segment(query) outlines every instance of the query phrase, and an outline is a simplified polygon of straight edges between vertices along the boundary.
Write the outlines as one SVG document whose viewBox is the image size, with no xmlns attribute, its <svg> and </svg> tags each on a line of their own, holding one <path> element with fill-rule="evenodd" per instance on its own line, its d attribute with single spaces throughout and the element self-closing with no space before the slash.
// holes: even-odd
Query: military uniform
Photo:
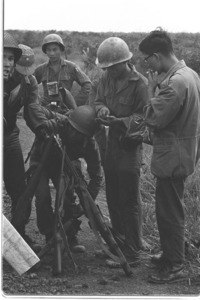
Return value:
<svg viewBox="0 0 200 300">
<path fill-rule="evenodd" d="M 58 93 L 59 88 L 65 88 L 70 91 L 71 91 L 73 83 L 76 82 L 81 86 L 80 92 L 76 95 L 75 100 L 77 105 L 84 105 L 87 101 L 90 90 L 91 84 L 89 79 L 81 69 L 77 65 L 72 62 L 65 60 L 61 57 L 60 69 L 56 74 L 52 67 L 50 62 L 43 63 L 36 68 L 35 73 L 36 78 L 38 82 L 38 84 L 42 83 L 43 87 L 43 93 L 44 95 L 42 99 L 44 106 L 57 102 L 59 104 L 60 100 Z M 52 85 L 53 82 L 56 85 Z"/>
<path fill-rule="evenodd" d="M 61 158 L 59 158 L 57 154 L 56 149 L 52 148 L 49 159 L 47 165 L 40 178 L 40 181 L 36 193 L 36 200 L 37 222 L 38 227 L 41 233 L 47 236 L 52 235 L 54 215 L 53 210 L 51 204 L 51 197 L 49 185 L 49 179 L 51 179 L 56 189 L 57 189 L 61 165 Z M 99 191 L 101 186 L 102 178 L 101 161 L 98 146 L 94 138 L 86 137 L 84 145 L 76 144 L 78 145 L 73 145 L 70 143 L 66 145 L 66 151 L 69 156 L 71 160 L 78 168 L 80 173 L 80 163 L 78 159 L 83 158 L 87 165 L 87 171 L 89 176 L 88 189 L 94 201 Z M 32 165 L 36 163 L 40 160 L 41 155 L 40 148 L 36 145 L 32 152 L 31 159 L 31 163 Z M 65 210 L 65 219 L 71 217 L 69 210 L 68 212 L 70 206 L 67 202 L 67 197 L 71 202 L 70 198 L 73 197 L 73 193 L 67 193 L 64 206 Z M 65 143 L 67 143 L 67 137 L 65 133 Z M 59 115 L 57 115 L 56 119 L 59 119 Z"/>
<path fill-rule="evenodd" d="M 23 157 L 19 139 L 19 129 L 16 124 L 17 120 L 17 115 L 22 108 L 23 108 L 24 117 L 27 124 L 33 132 L 37 132 L 37 129 L 42 126 L 47 119 L 42 112 L 39 105 L 37 96 L 38 94 L 38 87 L 37 82 L 34 76 L 24 76 L 15 71 L 12 77 L 4 83 L 4 128 L 4 180 L 6 189 L 12 200 L 11 212 L 14 213 L 17 204 L 17 200 L 24 190 L 26 186 L 25 181 L 25 174 Z M 24 231 L 25 225 L 28 221 L 30 214 L 30 206 L 27 211 L 25 219 L 20 230 L 21 235 Z"/>
<path fill-rule="evenodd" d="M 124 79 L 120 86 L 116 90 L 115 80 L 109 76 L 108 70 L 104 72 L 99 84 L 95 104 L 97 113 L 104 107 L 109 107 L 110 114 L 122 120 L 121 126 L 110 125 L 104 166 L 106 186 L 106 191 L 107 201 L 113 229 L 117 232 L 125 235 L 125 243 L 123 251 L 127 258 L 137 258 L 140 246 L 140 215 L 139 182 L 142 157 L 142 145 L 132 146 L 127 147 L 122 142 L 126 131 L 129 128 L 133 113 L 137 113 L 142 114 L 147 100 L 147 81 L 144 76 L 137 72 L 134 66 L 129 64 L 131 71 L 128 78 Z"/>
</svg>

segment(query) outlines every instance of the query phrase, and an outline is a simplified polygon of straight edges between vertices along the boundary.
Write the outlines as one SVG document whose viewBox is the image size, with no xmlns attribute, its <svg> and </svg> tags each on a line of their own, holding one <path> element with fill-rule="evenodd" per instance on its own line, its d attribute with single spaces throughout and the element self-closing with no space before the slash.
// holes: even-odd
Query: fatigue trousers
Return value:
<svg viewBox="0 0 200 300">
<path fill-rule="evenodd" d="M 156 196 L 156 214 L 161 246 L 163 252 L 163 256 L 167 259 L 173 264 L 179 264 L 183 263 L 184 259 L 184 211 L 183 204 L 184 186 L 185 178 L 175 178 L 177 179 L 167 178 L 162 179 L 157 177 Z"/>
<path fill-rule="evenodd" d="M 53 183 L 56 190 L 57 191 L 59 183 L 61 168 L 61 159 L 57 155 L 55 149 L 52 149 L 50 156 L 46 165 L 40 177 L 40 180 L 35 194 L 36 198 L 35 205 L 36 203 L 37 225 L 39 230 L 41 234 L 45 235 L 49 235 L 53 233 L 55 216 L 54 211 L 54 205 L 52 202 L 51 191 L 49 185 L 49 180 L 51 179 Z M 65 194 L 65 198 L 63 207 L 64 211 L 62 213 L 65 220 L 66 221 L 72 217 L 70 209 L 75 200 L 74 191 L 72 190 L 68 190 Z M 31 159 L 31 165 L 39 158 L 36 156 L 38 149 L 34 149 Z M 69 237 L 73 238 L 74 236 L 73 231 L 72 234 L 68 234 L 68 239 Z M 38 148 L 40 143 L 35 146 Z"/>
<path fill-rule="evenodd" d="M 4 135 L 4 148 L 3 167 L 3 171 L 5 187 L 8 194 L 11 198 L 11 217 L 15 212 L 16 206 L 19 198 L 25 189 L 26 185 L 25 178 L 25 172 L 24 163 L 21 146 L 19 140 L 19 130 L 17 126 L 16 126 L 13 131 Z M 16 228 L 20 234 L 25 234 L 25 224 L 28 223 L 31 211 L 31 202 L 27 207 L 24 217 L 20 226 Z"/>
<path fill-rule="evenodd" d="M 111 223 L 114 231 L 118 232 L 125 236 L 125 242 L 122 251 L 127 258 L 137 258 L 139 255 L 139 251 L 141 243 L 141 209 L 139 187 L 140 176 L 141 158 L 142 155 L 141 146 L 135 147 L 129 151 L 125 151 L 118 143 L 117 139 L 110 139 L 105 159 L 104 171 L 105 175 L 106 193 L 108 208 L 111 220 Z"/>
</svg>

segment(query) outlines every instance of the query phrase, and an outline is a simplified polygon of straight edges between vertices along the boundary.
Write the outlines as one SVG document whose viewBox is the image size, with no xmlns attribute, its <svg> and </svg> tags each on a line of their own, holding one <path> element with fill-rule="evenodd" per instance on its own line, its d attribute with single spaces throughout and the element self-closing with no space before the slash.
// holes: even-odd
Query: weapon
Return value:
<svg viewBox="0 0 200 300">
<path fill-rule="evenodd" d="M 65 194 L 66 191 L 68 187 L 69 181 L 69 177 L 65 176 L 64 169 L 64 164 L 66 151 L 65 146 L 64 146 L 62 150 L 62 157 L 61 170 L 60 174 L 59 183 L 56 195 L 55 208 L 55 213 L 54 230 L 55 252 L 55 261 L 54 274 L 56 275 L 61 273 L 62 271 L 62 240 L 64 241 L 64 245 L 67 252 L 68 256 L 73 264 L 73 265 L 76 271 L 77 270 L 77 266 L 74 261 L 72 256 L 70 250 L 66 234 L 65 235 L 65 230 L 62 223 L 61 217 L 61 213 L 62 213 Z"/>
<path fill-rule="evenodd" d="M 78 196 L 85 213 L 89 220 L 92 229 L 101 247 L 111 258 L 120 263 L 127 276 L 130 276 L 132 273 L 131 269 L 105 221 L 103 216 L 100 210 L 93 200 L 87 189 L 87 186 L 85 182 L 78 174 L 66 152 L 60 144 L 56 136 L 52 135 L 46 142 L 44 151 L 40 162 L 33 174 L 29 182 L 25 191 L 20 198 L 16 208 L 16 211 L 13 220 L 14 225 L 20 224 L 26 206 L 33 196 L 37 187 L 40 177 L 52 146 L 55 146 L 59 157 L 62 158 L 61 170 L 59 184 L 56 196 L 55 215 L 54 235 L 55 249 L 55 257 L 56 263 L 54 273 L 59 274 L 62 270 L 62 240 L 63 240 L 66 251 L 73 264 L 76 271 L 77 267 L 72 257 L 65 232 L 71 222 L 63 225 L 61 219 L 61 215 L 65 192 L 69 186 L 70 178 L 73 181 L 75 190 Z M 50 244 L 43 249 L 41 251 L 38 255 L 40 257 L 47 251 L 50 245 Z M 110 251 L 106 248 L 102 242 L 101 237 L 102 237 L 109 247 Z"/>
<path fill-rule="evenodd" d="M 130 276 L 132 273 L 131 269 L 124 256 L 113 236 L 109 228 L 106 223 L 102 214 L 99 208 L 95 203 L 90 194 L 87 188 L 85 181 L 79 176 L 70 159 L 65 152 L 64 161 L 65 165 L 65 169 L 69 176 L 74 178 L 75 188 L 74 186 L 76 192 L 79 197 L 80 202 L 90 222 L 91 227 L 99 243 L 102 248 L 111 258 L 120 263 L 125 272 L 127 276 Z M 109 247 L 111 252 L 104 246 L 99 235 L 101 235 Z M 57 149 L 61 152 L 61 146 L 56 138 L 55 139 L 58 145 Z"/>
<path fill-rule="evenodd" d="M 24 215 L 24 213 L 26 209 L 28 204 L 31 202 L 38 184 L 40 179 L 40 175 L 42 174 L 43 170 L 48 158 L 49 153 L 51 149 L 54 139 L 53 137 L 50 137 L 45 140 L 44 151 L 40 161 L 38 165 L 30 179 L 28 185 L 25 190 L 19 198 L 17 202 L 17 204 L 15 212 L 12 219 L 12 223 L 14 227 L 16 227 L 20 225 Z"/>
</svg>

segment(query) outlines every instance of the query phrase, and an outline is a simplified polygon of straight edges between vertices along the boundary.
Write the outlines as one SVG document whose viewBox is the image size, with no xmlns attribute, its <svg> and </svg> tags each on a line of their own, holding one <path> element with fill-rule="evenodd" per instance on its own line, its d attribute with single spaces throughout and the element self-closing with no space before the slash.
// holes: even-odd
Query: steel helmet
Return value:
<svg viewBox="0 0 200 300">
<path fill-rule="evenodd" d="M 94 108 L 88 105 L 83 105 L 78 107 L 71 112 L 68 117 L 69 122 L 72 126 L 74 128 L 78 131 L 88 136 L 93 136 L 97 127 L 96 120 L 95 122 L 96 114 Z"/>
<path fill-rule="evenodd" d="M 5 48 L 12 49 L 14 53 L 15 58 L 15 62 L 18 61 L 18 60 L 22 54 L 22 50 L 19 48 L 17 43 L 11 34 L 6 31 L 4 31 L 4 43 L 3 47 Z"/>
<path fill-rule="evenodd" d="M 116 37 L 110 37 L 103 41 L 100 45 L 97 51 L 97 62 L 98 66 L 102 68 L 106 68 L 111 66 L 122 62 L 127 61 L 131 58 L 133 54 L 129 51 L 129 48 L 125 41 L 120 38 Z"/>
<path fill-rule="evenodd" d="M 47 45 L 51 43 L 55 43 L 59 45 L 62 51 L 66 50 L 65 49 L 65 46 L 62 39 L 59 35 L 55 34 L 50 34 L 46 36 L 43 41 L 42 46 L 42 50 L 45 54 L 46 53 L 46 49 Z"/>
<path fill-rule="evenodd" d="M 16 70 L 20 73 L 24 75 L 30 75 L 34 73 L 35 69 L 35 58 L 33 50 L 29 47 L 25 45 L 21 44 L 19 44 L 19 48 L 22 49 L 22 54 L 19 60 L 17 61 L 16 66 Z"/>
</svg>

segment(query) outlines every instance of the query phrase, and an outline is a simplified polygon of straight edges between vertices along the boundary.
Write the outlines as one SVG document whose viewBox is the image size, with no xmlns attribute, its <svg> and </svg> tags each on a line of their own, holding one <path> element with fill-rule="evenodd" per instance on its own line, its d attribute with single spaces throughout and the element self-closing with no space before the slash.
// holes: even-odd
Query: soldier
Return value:
<svg viewBox="0 0 200 300">
<path fill-rule="evenodd" d="M 3 169 L 4 175 L 4 181 L 7 192 L 11 198 L 11 216 L 14 215 L 18 199 L 26 187 L 25 178 L 25 172 L 22 151 L 19 139 L 19 129 L 16 123 L 18 112 L 23 108 L 25 120 L 27 124 L 34 133 L 39 133 L 46 119 L 43 113 L 41 112 L 38 100 L 38 87 L 36 79 L 32 74 L 34 70 L 33 64 L 34 62 L 34 55 L 32 49 L 24 45 L 20 45 L 20 48 L 14 39 L 9 33 L 5 31 L 4 36 L 3 73 L 4 87 L 4 102 L 3 106 L 4 112 L 4 124 L 3 128 L 4 136 L 3 144 L 4 148 L 3 152 L 4 158 L 4 165 Z M 26 211 L 26 215 L 20 226 L 16 228 L 17 230 L 28 244 L 36 251 L 37 247 L 25 233 L 25 226 L 29 219 L 31 209 L 30 205 Z M 15 68 L 16 62 L 17 63 L 16 70 Z"/>
<path fill-rule="evenodd" d="M 200 156 L 200 81 L 198 76 L 193 70 L 186 66 L 183 60 L 179 61 L 175 55 L 170 37 L 165 31 L 156 30 L 152 32 L 140 42 L 139 49 L 150 68 L 148 79 L 148 88 L 149 100 L 148 105 L 145 109 L 146 119 L 146 123 L 152 128 L 154 133 L 153 144 L 153 154 L 151 164 L 152 173 L 156 176 L 157 180 L 156 189 L 156 214 L 162 252 L 163 253 L 152 258 L 152 262 L 157 268 L 158 273 L 149 277 L 149 281 L 155 283 L 165 283 L 182 280 L 186 275 L 183 270 L 184 256 L 184 211 L 183 204 L 184 184 L 186 179 L 194 170 L 196 164 Z M 158 77 L 161 73 L 165 74 L 161 82 Z"/>
<path fill-rule="evenodd" d="M 95 121 L 95 113 L 94 109 L 87 105 L 84 105 L 72 110 L 68 116 L 66 122 L 64 122 L 63 129 L 58 131 L 63 143 L 66 145 L 66 151 L 73 163 L 77 166 L 78 159 L 83 158 L 87 164 L 87 171 L 89 176 L 88 189 L 94 201 L 100 189 L 102 180 L 101 160 L 98 147 L 93 137 L 96 128 Z M 54 213 L 51 204 L 51 197 L 49 183 L 49 179 L 51 179 L 56 189 L 58 186 L 58 182 L 61 165 L 61 160 L 57 157 L 57 153 L 53 147 L 49 159 L 49 160 L 40 178 L 40 181 L 36 191 L 36 201 L 37 223 L 40 233 L 45 235 L 47 243 L 53 234 Z M 80 216 L 77 216 L 78 211 L 74 201 L 70 201 L 74 194 L 68 191 L 65 198 L 64 207 L 65 212 L 64 221 L 66 221 L 70 218 L 74 218 L 73 225 L 68 229 L 67 234 L 70 247 L 72 252 L 77 253 L 85 252 L 85 246 L 78 244 L 77 233 L 80 228 L 80 221 L 76 219 Z M 42 149 L 36 146 L 33 150 L 31 157 L 31 165 L 37 164 L 40 159 Z M 59 123 L 59 114 L 57 114 L 57 119 Z M 80 171 L 80 166 L 78 165 L 79 173 Z"/>
<path fill-rule="evenodd" d="M 74 63 L 67 60 L 63 59 L 62 55 L 65 49 L 65 47 L 62 39 L 59 35 L 55 34 L 49 34 L 44 38 L 42 46 L 42 51 L 49 57 L 49 61 L 42 64 L 37 67 L 35 71 L 35 75 L 39 85 L 41 82 L 43 87 L 43 92 L 42 105 L 50 107 L 52 109 L 57 109 L 59 113 L 65 112 L 65 104 L 59 92 L 59 88 L 64 88 L 69 91 L 71 91 L 73 83 L 76 82 L 80 85 L 81 88 L 75 99 L 77 106 L 81 105 L 86 104 L 90 90 L 91 84 L 89 79 L 79 67 Z"/>
<path fill-rule="evenodd" d="M 139 188 L 140 172 L 142 156 L 142 144 L 135 145 L 130 143 L 125 137 L 127 130 L 131 128 L 132 114 L 137 113 L 142 114 L 147 100 L 147 85 L 145 77 L 136 71 L 135 67 L 129 62 L 132 56 L 127 44 L 121 39 L 116 37 L 110 37 L 102 42 L 97 51 L 98 65 L 105 71 L 100 80 L 95 101 L 95 105 L 98 119 L 99 117 L 102 123 L 109 126 L 109 131 L 104 166 L 107 202 L 112 225 L 113 231 L 125 236 L 125 241 L 122 250 L 129 263 L 134 267 L 140 263 L 139 253 L 141 242 L 141 227 L 140 229 L 141 207 L 139 193 Z M 106 263 L 111 267 L 118 267 L 120 265 L 109 259 Z"/>
</svg>

